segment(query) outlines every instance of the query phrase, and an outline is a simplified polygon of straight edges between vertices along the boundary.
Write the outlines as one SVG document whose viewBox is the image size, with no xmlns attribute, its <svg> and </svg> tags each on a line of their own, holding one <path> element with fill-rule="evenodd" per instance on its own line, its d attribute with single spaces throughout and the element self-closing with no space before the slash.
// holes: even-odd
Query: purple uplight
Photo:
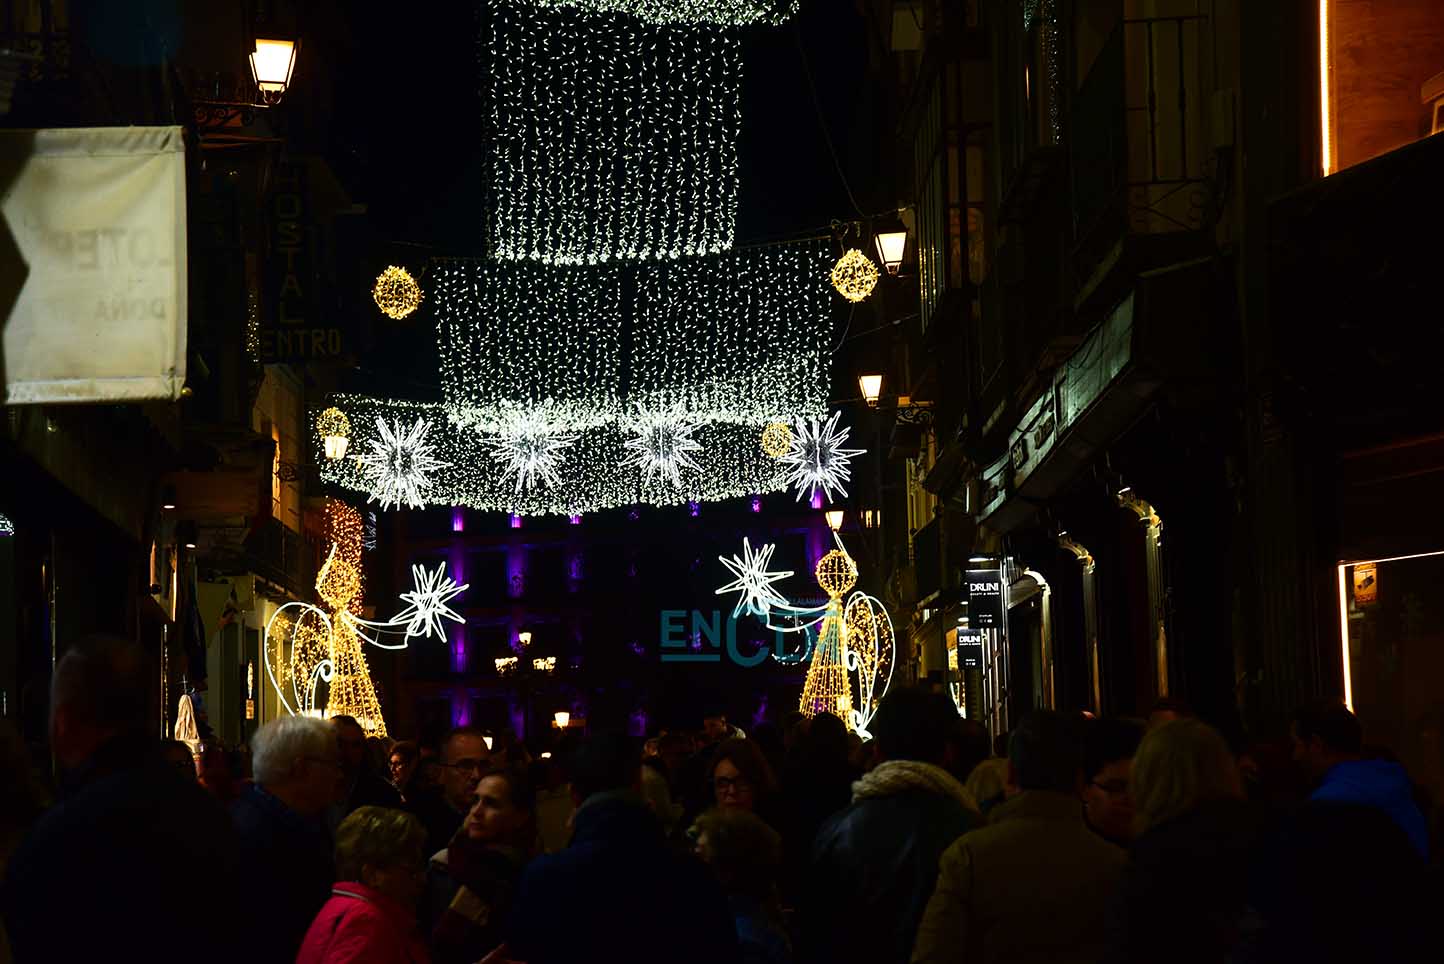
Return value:
<svg viewBox="0 0 1444 964">
<path fill-rule="evenodd" d="M 815 489 L 812 494 L 811 499 L 811 507 L 814 509 L 821 509 L 824 507 L 823 494 L 820 489 Z"/>
<path fill-rule="evenodd" d="M 569 516 L 569 523 L 573 525 L 580 525 L 582 520 L 581 514 L 573 514 Z"/>
<path fill-rule="evenodd" d="M 511 598 L 520 598 L 525 592 L 526 553 L 524 548 L 517 546 L 510 546 L 507 551 L 507 570 L 508 584 Z"/>
<path fill-rule="evenodd" d="M 470 724 L 470 707 L 464 691 L 458 689 L 452 691 L 452 718 L 453 726 L 466 726 Z"/>
<path fill-rule="evenodd" d="M 452 507 L 452 528 L 453 532 L 464 532 L 464 510 L 460 507 Z"/>
<path fill-rule="evenodd" d="M 465 672 L 467 660 L 465 632 L 464 627 L 458 626 L 453 629 L 453 637 L 451 641 L 453 670 L 458 673 Z"/>
<path fill-rule="evenodd" d="M 698 517 L 700 513 L 700 504 L 695 501 L 689 501 L 688 506 L 691 517 Z"/>
<path fill-rule="evenodd" d="M 645 737 L 647 730 L 648 716 L 645 710 L 639 709 L 632 713 L 629 719 L 629 735 L 635 737 Z"/>
<path fill-rule="evenodd" d="M 512 514 L 510 517 L 510 527 L 514 529 L 518 529 L 522 527 L 522 517 L 517 514 Z"/>
<path fill-rule="evenodd" d="M 754 496 L 751 500 L 751 510 L 755 513 L 760 513 L 762 510 L 762 501 L 760 496 Z"/>
</svg>

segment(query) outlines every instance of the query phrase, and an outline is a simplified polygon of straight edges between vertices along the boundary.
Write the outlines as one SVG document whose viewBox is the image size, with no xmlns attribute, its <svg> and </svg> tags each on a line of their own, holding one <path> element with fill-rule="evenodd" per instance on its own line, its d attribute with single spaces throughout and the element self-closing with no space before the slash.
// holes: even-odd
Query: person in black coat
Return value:
<svg viewBox="0 0 1444 964">
<path fill-rule="evenodd" d="M 725 896 L 704 866 L 694 858 L 677 856 L 667 845 L 656 817 L 639 797 L 640 756 L 637 748 L 622 734 L 593 735 L 577 749 L 568 767 L 573 796 L 577 804 L 572 841 L 563 851 L 534 859 L 524 873 L 515 905 L 505 957 L 530 964 L 567 964 L 590 960 L 624 960 L 638 964 L 720 964 L 738 961 L 737 935 Z"/>
<path fill-rule="evenodd" d="M 51 745 L 61 768 L 62 800 L 38 820 L 11 859 L 0 898 L 14 961 L 164 960 L 181 948 L 212 947 L 214 960 L 242 960 L 229 937 L 216 943 L 215 934 L 230 935 L 241 931 L 237 841 L 223 810 L 197 783 L 163 760 L 156 740 L 147 736 L 151 711 L 150 663 L 138 645 L 122 639 L 92 636 L 67 650 L 56 668 L 52 689 Z"/>
<path fill-rule="evenodd" d="M 781 869 L 781 888 L 785 907 L 795 907 L 801 894 L 802 878 L 818 829 L 833 815 L 849 806 L 852 801 L 852 784 L 861 774 L 850 764 L 847 731 L 841 719 L 831 713 L 819 713 L 798 741 L 783 776 L 783 822 L 778 828 L 783 834 L 784 856 Z"/>
<path fill-rule="evenodd" d="M 1273 824 L 1253 854 L 1248 894 L 1255 917 L 1235 961 L 1241 964 L 1294 960 L 1323 964 L 1353 964 L 1360 961 L 1402 961 L 1418 958 L 1419 949 L 1428 947 L 1441 895 L 1407 834 L 1385 811 L 1370 805 L 1315 801 L 1306 803 Z"/>
<path fill-rule="evenodd" d="M 946 734 L 957 713 L 948 697 L 916 688 L 897 688 L 882 700 L 872 724 L 874 750 L 883 760 L 855 785 L 852 804 L 823 824 L 817 834 L 799 897 L 800 925 L 799 960 L 827 964 L 909 961 L 920 922 L 938 878 L 940 856 L 958 837 L 982 822 L 964 786 L 942 766 L 946 756 Z"/>
<path fill-rule="evenodd" d="M 1201 964 L 1226 961 L 1240 944 L 1247 927 L 1247 886 L 1249 858 L 1258 836 L 1256 813 L 1245 801 L 1241 776 L 1226 742 L 1216 730 L 1195 718 L 1184 718 L 1162 724 L 1145 735 L 1134 758 L 1130 778 L 1136 835 L 1130 850 L 1130 862 L 1115 898 L 1109 922 L 1111 959 L 1122 964 L 1162 961 Z"/>
<path fill-rule="evenodd" d="M 374 772 L 368 758 L 365 732 L 358 722 L 350 716 L 339 715 L 328 719 L 336 734 L 342 773 L 342 788 L 339 800 L 330 807 L 328 814 L 329 828 L 333 836 L 341 821 L 351 813 L 363 806 L 378 806 L 390 808 L 401 808 L 401 793 L 387 779 Z"/>
<path fill-rule="evenodd" d="M 242 939 L 250 959 L 258 961 L 293 961 L 310 924 L 330 896 L 334 873 L 331 836 L 325 824 L 325 813 L 340 793 L 341 769 L 334 729 L 327 723 L 313 717 L 284 716 L 264 724 L 252 739 L 254 781 L 232 806 L 231 815 L 243 848 L 241 880 L 250 914 Z"/>
</svg>

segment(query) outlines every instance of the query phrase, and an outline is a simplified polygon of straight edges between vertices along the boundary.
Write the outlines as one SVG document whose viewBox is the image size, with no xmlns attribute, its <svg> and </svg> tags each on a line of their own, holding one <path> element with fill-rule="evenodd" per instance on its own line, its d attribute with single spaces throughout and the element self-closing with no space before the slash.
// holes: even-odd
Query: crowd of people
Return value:
<svg viewBox="0 0 1444 964">
<path fill-rule="evenodd" d="M 715 712 L 698 732 L 666 732 L 644 742 L 604 728 L 536 755 L 513 737 L 460 726 L 432 746 L 370 739 L 353 718 L 282 717 L 262 725 L 243 752 L 151 739 L 144 732 L 150 698 L 140 651 L 121 639 L 91 639 L 66 651 L 53 676 L 50 746 L 60 773 L 53 803 L 11 730 L 0 739 L 0 865 L 4 871 L 0 963 L 183 955 L 201 960 L 485 964 L 597 961 L 873 964 L 880 962 L 1219 962 L 1404 960 L 1437 943 L 1438 853 L 1426 816 L 1434 811 L 1396 760 L 1365 744 L 1358 720 L 1341 704 L 1308 705 L 1293 718 L 1288 756 L 1264 746 L 1237 748 L 1180 704 L 1162 704 L 1144 721 L 1035 710 L 996 741 L 937 692 L 898 686 L 881 701 L 865 744 L 835 716 L 793 714 L 744 733 Z"/>
</svg>

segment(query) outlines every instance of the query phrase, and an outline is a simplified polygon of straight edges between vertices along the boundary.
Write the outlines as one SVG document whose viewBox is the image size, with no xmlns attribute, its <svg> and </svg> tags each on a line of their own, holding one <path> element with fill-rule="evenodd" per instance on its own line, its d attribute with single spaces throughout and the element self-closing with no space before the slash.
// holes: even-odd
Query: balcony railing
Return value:
<svg viewBox="0 0 1444 964">
<path fill-rule="evenodd" d="M 1123 19 L 1109 37 L 1074 100 L 1070 124 L 1075 261 L 1080 278 L 1089 278 L 1124 234 L 1151 235 L 1198 231 L 1205 226 L 1209 200 L 1209 155 L 1205 134 L 1205 72 L 1208 19 L 1204 15 Z"/>
</svg>

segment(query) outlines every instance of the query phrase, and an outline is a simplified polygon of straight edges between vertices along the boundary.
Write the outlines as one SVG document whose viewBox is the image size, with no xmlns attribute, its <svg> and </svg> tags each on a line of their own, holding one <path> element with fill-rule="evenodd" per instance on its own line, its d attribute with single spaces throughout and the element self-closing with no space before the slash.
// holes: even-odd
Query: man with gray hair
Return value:
<svg viewBox="0 0 1444 964">
<path fill-rule="evenodd" d="M 293 961 L 311 922 L 329 896 L 334 877 L 331 841 L 323 819 L 327 808 L 337 799 L 342 774 L 335 731 L 327 722 L 313 717 L 283 716 L 262 725 L 251 741 L 254 780 L 232 807 L 232 817 L 242 845 L 242 889 L 251 902 L 252 913 L 247 945 L 256 960 Z"/>
<path fill-rule="evenodd" d="M 163 759 L 155 733 L 159 726 L 151 674 L 155 663 L 134 641 L 95 635 L 65 649 L 52 678 L 50 744 L 60 767 L 61 800 L 38 821 L 9 862 L 0 900 L 15 962 L 108 960 L 120 957 L 155 961 L 172 955 L 176 947 L 208 947 L 215 933 L 228 933 L 240 926 L 234 915 L 241 899 L 235 879 L 239 858 L 234 834 L 223 810 L 190 778 Z M 202 889 L 182 868 L 205 868 L 206 886 Z M 232 947 L 216 947 L 216 960 L 240 960 Z"/>
</svg>

